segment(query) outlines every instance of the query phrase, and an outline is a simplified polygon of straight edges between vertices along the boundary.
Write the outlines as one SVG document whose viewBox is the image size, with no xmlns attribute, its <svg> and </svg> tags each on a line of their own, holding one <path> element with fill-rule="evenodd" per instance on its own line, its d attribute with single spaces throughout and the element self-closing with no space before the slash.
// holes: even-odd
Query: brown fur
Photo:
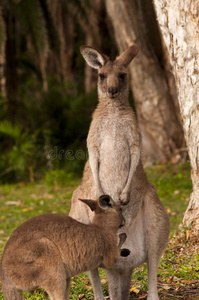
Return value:
<svg viewBox="0 0 199 300">
<path fill-rule="evenodd" d="M 119 250 L 126 237 L 120 235 L 120 242 L 118 247 L 118 230 L 124 222 L 122 215 L 120 206 L 115 204 L 108 196 L 102 196 L 99 201 L 99 206 L 97 201 L 87 200 L 81 200 L 85 203 L 94 211 L 94 216 L 92 224 L 88 225 L 83 224 L 67 216 L 58 214 L 49 214 L 38 216 L 27 221 L 14 231 L 9 240 L 5 248 L 2 258 L 1 272 L 2 274 L 2 288 L 5 300 L 17 300 L 22 299 L 21 290 L 32 292 L 38 287 L 45 288 L 51 299 L 62 300 L 69 299 L 69 283 L 72 276 L 97 267 L 102 264 L 107 268 L 111 268 L 116 262 L 120 254 Z"/>
<path fill-rule="evenodd" d="M 89 159 L 86 164 L 83 175 L 82 182 L 78 188 L 73 193 L 70 215 L 75 218 L 85 223 L 91 222 L 93 215 L 84 204 L 77 202 L 79 195 L 86 197 L 98 197 L 104 193 L 110 195 L 115 202 L 125 204 L 123 207 L 123 213 L 126 223 L 125 227 L 120 231 L 127 233 L 127 238 L 124 244 L 126 248 L 130 250 L 131 254 L 126 258 L 120 257 L 116 265 L 110 270 L 106 271 L 108 279 L 110 300 L 125 300 L 129 299 L 129 290 L 132 272 L 133 268 L 147 261 L 148 269 L 149 287 L 148 300 L 158 300 L 157 287 L 157 273 L 158 263 L 167 242 L 169 233 L 169 220 L 167 214 L 159 200 L 155 189 L 148 181 L 142 165 L 141 156 L 141 142 L 140 133 L 134 113 L 128 102 L 128 76 L 127 67 L 138 51 L 136 46 L 132 45 L 114 61 L 110 61 L 107 57 L 96 50 L 85 46 L 81 47 L 81 52 L 88 64 L 98 70 L 98 95 L 99 103 L 94 113 L 90 127 L 87 140 L 89 155 Z M 92 281 L 95 294 L 95 299 L 100 300 L 104 299 L 100 284 L 100 280 L 96 270 L 90 272 L 90 277 Z"/>
</svg>

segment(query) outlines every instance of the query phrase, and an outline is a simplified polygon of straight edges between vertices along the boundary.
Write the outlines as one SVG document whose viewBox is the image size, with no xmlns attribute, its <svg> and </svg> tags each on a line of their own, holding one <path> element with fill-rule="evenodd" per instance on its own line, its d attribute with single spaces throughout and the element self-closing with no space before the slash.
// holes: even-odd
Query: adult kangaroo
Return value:
<svg viewBox="0 0 199 300">
<path fill-rule="evenodd" d="M 110 195 L 115 202 L 123 204 L 122 211 L 125 221 L 125 226 L 119 231 L 126 233 L 127 238 L 123 246 L 131 251 L 129 257 L 120 257 L 116 265 L 110 270 L 106 270 L 108 281 L 109 294 L 111 300 L 125 300 L 129 299 L 129 293 L 131 277 L 133 268 L 147 262 L 148 270 L 148 300 L 159 300 L 157 290 L 157 272 L 159 260 L 166 246 L 169 234 L 169 221 L 167 213 L 158 198 L 156 190 L 148 181 L 142 165 L 141 156 L 141 138 L 135 115 L 128 101 L 128 78 L 127 67 L 138 52 L 137 45 L 132 45 L 112 62 L 107 56 L 92 48 L 87 46 L 83 46 L 79 49 L 87 63 L 92 67 L 98 70 L 98 96 L 99 104 L 94 112 L 87 139 L 87 143 L 89 155 L 89 159 L 86 163 L 81 184 L 73 193 L 70 214 L 73 218 L 85 223 L 91 223 L 94 214 L 82 203 L 78 199 L 80 196 L 84 198 L 97 198 L 104 193 Z M 93 285 L 95 300 L 100 300 L 104 299 L 97 269 L 89 271 L 89 273 Z"/>
</svg>

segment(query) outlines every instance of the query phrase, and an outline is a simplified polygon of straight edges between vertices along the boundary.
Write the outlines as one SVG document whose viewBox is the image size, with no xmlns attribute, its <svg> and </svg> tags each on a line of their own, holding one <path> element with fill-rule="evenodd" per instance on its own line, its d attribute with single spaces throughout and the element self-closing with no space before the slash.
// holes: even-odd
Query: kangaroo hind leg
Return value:
<svg viewBox="0 0 199 300">
<path fill-rule="evenodd" d="M 104 300 L 103 292 L 102 290 L 101 283 L 98 270 L 96 267 L 96 269 L 88 271 L 88 274 L 91 281 L 94 293 L 94 300 Z"/>
<path fill-rule="evenodd" d="M 134 268 L 128 268 L 130 269 L 120 270 L 110 270 L 106 269 L 106 273 L 108 281 L 108 286 L 110 298 L 112 300 L 127 300 L 129 299 L 130 287 L 131 277 L 133 269 Z"/>
</svg>

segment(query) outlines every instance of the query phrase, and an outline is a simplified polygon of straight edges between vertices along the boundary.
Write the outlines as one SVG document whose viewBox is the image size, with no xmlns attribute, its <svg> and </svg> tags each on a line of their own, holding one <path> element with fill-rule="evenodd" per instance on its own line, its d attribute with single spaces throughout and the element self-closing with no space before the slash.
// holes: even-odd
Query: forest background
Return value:
<svg viewBox="0 0 199 300">
<path fill-rule="evenodd" d="M 42 178 L 49 172 L 61 169 L 70 174 L 81 174 L 83 167 L 88 156 L 86 148 L 86 139 L 93 110 L 97 104 L 96 82 L 97 72 L 85 64 L 79 50 L 80 45 L 85 44 L 95 47 L 113 58 L 133 43 L 137 44 L 140 50 L 138 55 L 129 68 L 130 78 L 130 101 L 136 113 L 142 136 L 142 159 L 145 166 L 169 162 L 176 164 L 183 160 L 190 160 L 192 171 L 193 192 L 185 218 L 188 225 L 197 218 L 199 213 L 198 196 L 199 143 L 198 138 L 198 61 L 197 36 L 193 35 L 198 21 L 198 4 L 193 5 L 187 10 L 189 0 L 184 0 L 183 4 L 172 7 L 164 0 L 164 5 L 158 0 L 154 3 L 150 0 L 117 0 L 95 0 L 91 1 L 71 0 L 1 0 L 0 7 L 0 183 L 26 181 L 33 182 Z M 174 75 L 177 80 L 178 98 L 175 81 Z M 179 51 L 183 46 L 183 51 Z"/>
<path fill-rule="evenodd" d="M 182 53 L 180 58 L 176 59 L 180 46 L 186 44 L 188 51 L 192 35 L 198 31 L 189 28 L 188 37 L 175 48 L 175 32 L 169 26 L 175 24 L 179 25 L 181 31 L 188 29 L 186 16 L 191 16 L 189 27 L 193 23 L 199 24 L 198 8 L 197 3 L 189 5 L 190 0 L 184 0 L 174 9 L 177 17 L 182 15 L 181 23 L 175 20 L 175 15 L 167 25 L 172 5 L 166 0 L 116 0 L 0 0 L 0 167 L 1 203 L 0 232 L 2 236 L 3 245 L 13 229 L 26 219 L 38 213 L 53 212 L 68 212 L 72 192 L 80 181 L 84 165 L 88 157 L 86 140 L 92 114 L 97 104 L 97 73 L 85 64 L 79 50 L 80 46 L 84 44 L 94 47 L 108 55 L 113 59 L 134 42 L 141 49 L 129 68 L 130 82 L 130 93 L 129 100 L 136 114 L 142 135 L 142 158 L 150 180 L 155 184 L 160 198 L 170 215 L 172 236 L 176 232 L 185 212 L 187 224 L 193 224 L 192 229 L 186 228 L 170 241 L 170 245 L 162 264 L 161 276 L 164 280 L 161 300 L 170 288 L 182 298 L 184 286 L 180 292 L 177 279 L 182 278 L 187 286 L 185 299 L 195 299 L 199 296 L 198 288 L 199 252 L 195 230 L 198 230 L 199 200 L 199 132 L 198 87 L 199 67 L 194 66 L 191 54 L 193 52 L 194 62 L 199 58 L 199 49 L 192 45 L 192 51 Z M 192 83 L 194 89 L 187 91 L 193 101 L 193 109 L 182 87 L 186 104 L 182 103 L 179 88 L 180 81 L 175 63 L 180 64 L 182 71 Z M 191 171 L 193 187 L 192 199 L 189 203 L 191 189 Z M 138 298 L 143 296 L 147 288 L 142 292 L 133 295 Z M 141 270 L 146 280 L 146 268 Z M 196 115 L 195 124 L 191 115 Z M 197 91 L 194 98 L 191 91 Z M 183 114 L 191 108 L 191 113 Z M 4 221 L 12 217 L 12 222 Z M 190 127 L 190 131 L 186 131 L 186 126 Z M 43 182 L 47 183 L 47 187 L 43 186 Z M 188 297 L 193 292 L 193 298 Z M 169 31 L 170 39 L 166 36 Z"/>
<path fill-rule="evenodd" d="M 130 68 L 131 78 L 131 91 L 130 100 L 136 112 L 143 138 L 143 158 L 145 165 L 159 162 L 164 163 L 170 160 L 176 162 L 187 155 L 176 93 L 175 85 L 168 58 L 168 54 L 160 33 L 152 1 L 133 1 L 129 6 L 128 17 L 133 20 L 128 26 L 130 32 L 122 32 L 122 21 L 118 25 L 113 17 L 119 13 L 111 9 L 113 16 L 108 12 L 109 7 L 103 1 L 37 0 L 2 0 L 0 19 L 0 74 L 1 78 L 0 109 L 0 178 L 1 182 L 25 180 L 33 181 L 39 179 L 46 171 L 57 168 L 63 168 L 71 172 L 77 172 L 81 171 L 87 157 L 86 150 L 86 139 L 92 113 L 97 104 L 96 85 L 97 73 L 85 64 L 79 50 L 80 45 L 85 44 L 95 47 L 113 58 L 128 47 L 128 43 L 137 43 L 140 49 L 140 53 Z M 120 10 L 121 20 L 126 12 Z"/>
</svg>

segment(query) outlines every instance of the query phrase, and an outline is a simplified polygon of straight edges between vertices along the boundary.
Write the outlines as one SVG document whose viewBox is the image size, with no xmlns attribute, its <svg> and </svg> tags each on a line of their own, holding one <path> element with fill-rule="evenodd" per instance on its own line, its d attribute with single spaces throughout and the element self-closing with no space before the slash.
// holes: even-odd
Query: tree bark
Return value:
<svg viewBox="0 0 199 300">
<path fill-rule="evenodd" d="M 60 1 L 46 0 L 47 9 L 44 11 L 49 19 L 47 8 L 50 12 L 50 18 L 53 19 L 48 22 L 49 26 L 48 31 L 50 35 L 50 39 L 52 51 L 51 55 L 49 56 L 48 67 L 52 73 L 56 71 L 58 75 L 64 82 L 69 83 L 73 83 L 74 81 L 73 61 L 74 55 L 75 26 L 74 21 L 75 23 L 74 8 L 71 1 Z M 43 6 L 44 6 L 44 1 L 40 0 Z M 54 41 L 52 40 L 54 37 Z M 69 86 L 68 89 L 69 92 Z"/>
<path fill-rule="evenodd" d="M 5 85 L 6 83 L 5 74 L 5 70 L 4 72 L 6 62 L 5 61 L 5 54 L 6 36 L 6 31 L 4 19 L 3 18 L 2 9 L 0 6 L 0 90 L 2 94 L 3 97 L 6 98 L 6 89 Z"/>
<path fill-rule="evenodd" d="M 199 229 L 199 2 L 190 0 L 178 0 L 174 1 L 164 0 L 154 0 L 156 8 L 158 19 L 164 38 L 166 44 L 170 54 L 170 58 L 178 90 L 178 97 L 183 124 L 185 136 L 189 154 L 191 166 L 191 174 L 193 187 L 193 191 L 191 195 L 189 204 L 184 216 L 184 221 L 188 226 L 194 221 L 196 227 Z"/>
<path fill-rule="evenodd" d="M 62 68 L 62 74 L 65 81 L 66 82 L 73 82 L 74 80 L 73 71 L 72 69 L 73 65 L 74 45 L 74 17 L 72 13 L 70 13 L 70 4 L 69 2 L 67 9 L 68 7 L 69 11 L 68 12 L 66 8 L 63 4 L 59 6 L 58 17 L 58 28 L 60 39 L 61 44 L 60 51 L 61 60 Z"/>
<path fill-rule="evenodd" d="M 6 89 L 6 93 L 8 106 L 7 110 L 8 118 L 10 121 L 14 123 L 16 118 L 17 110 L 17 106 L 16 93 L 18 82 L 16 67 L 16 59 L 15 55 L 13 39 L 12 40 L 14 29 L 14 24 L 15 20 L 13 14 L 12 8 L 6 7 L 5 11 L 4 12 L 4 17 L 6 30 L 6 34 L 5 55 L 5 62 L 6 60 L 5 69 L 5 74 L 6 84 L 5 82 Z"/>
<path fill-rule="evenodd" d="M 101 50 L 101 43 L 102 41 L 100 31 L 99 21 L 101 14 L 102 7 L 102 3 L 101 0 L 92 0 L 89 6 L 85 4 L 84 3 L 85 10 L 87 15 L 88 23 L 85 27 L 85 41 L 86 45 L 93 47 L 97 49 Z M 96 85 L 97 75 L 95 70 L 86 64 L 85 65 L 85 90 L 88 94 Z"/>
<path fill-rule="evenodd" d="M 176 112 L 176 108 L 171 94 L 169 88 L 166 76 L 165 71 L 161 66 L 155 51 L 151 44 L 147 30 L 146 17 L 146 11 L 143 12 L 144 4 L 149 5 L 148 1 L 132 0 L 105 0 L 107 12 L 109 16 L 113 26 L 115 37 L 120 53 L 133 43 L 135 43 L 139 46 L 140 50 L 138 55 L 130 66 L 131 86 L 133 92 L 137 115 L 143 138 L 144 163 L 160 161 L 162 162 L 170 159 L 176 148 L 182 147 L 183 143 L 183 132 L 182 127 Z M 149 9 L 153 9 L 152 2 Z M 154 16 L 154 23 L 156 21 Z"/>
</svg>

